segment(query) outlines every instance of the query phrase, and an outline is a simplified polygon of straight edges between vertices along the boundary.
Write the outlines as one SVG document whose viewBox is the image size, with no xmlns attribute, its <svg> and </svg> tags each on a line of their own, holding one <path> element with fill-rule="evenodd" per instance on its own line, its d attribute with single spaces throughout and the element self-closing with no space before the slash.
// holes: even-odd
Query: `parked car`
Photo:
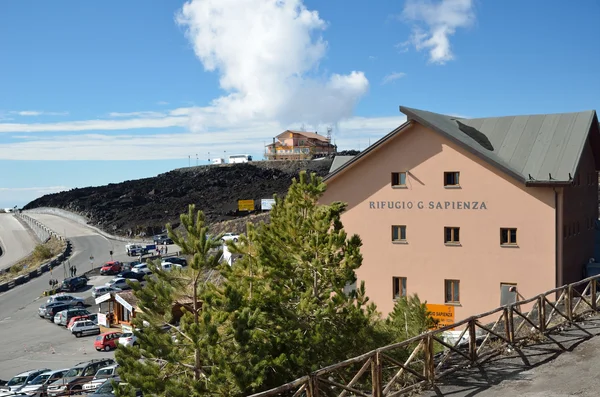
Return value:
<svg viewBox="0 0 600 397">
<path fill-rule="evenodd" d="M 232 233 L 226 233 L 222 236 L 221 240 L 224 242 L 227 241 L 232 240 L 237 243 L 239 239 L 239 235 Z"/>
<path fill-rule="evenodd" d="M 143 281 L 144 277 L 145 279 L 145 274 L 141 272 L 128 271 L 124 271 L 120 273 L 119 272 L 118 277 L 128 279 L 134 279 L 138 281 Z"/>
<path fill-rule="evenodd" d="M 183 267 L 189 266 L 188 265 L 187 261 L 185 258 L 175 257 L 169 257 L 167 261 L 174 264 L 180 265 Z"/>
<path fill-rule="evenodd" d="M 134 271 L 132 272 L 143 273 L 147 275 L 152 273 L 147 264 L 146 263 L 142 263 L 135 266 L 130 270 Z"/>
<path fill-rule="evenodd" d="M 135 244 L 129 244 L 127 245 L 126 246 L 126 252 L 128 256 L 139 256 L 139 255 L 144 253 L 144 247 L 141 246 L 143 245 Z"/>
<path fill-rule="evenodd" d="M 94 299 L 96 298 L 104 295 L 111 292 L 120 292 L 121 290 L 117 288 L 115 288 L 104 286 L 97 286 L 92 288 L 92 296 Z"/>
<path fill-rule="evenodd" d="M 138 280 L 134 279 L 127 279 L 119 277 L 118 277 L 111 280 L 105 284 L 107 287 L 116 288 L 123 290 L 131 289 L 131 287 L 127 282 L 127 281 L 132 282 L 138 282 Z"/>
<path fill-rule="evenodd" d="M 104 264 L 100 271 L 101 276 L 102 275 L 112 275 L 120 273 L 122 270 L 122 263 L 118 261 L 111 261 Z"/>
<path fill-rule="evenodd" d="M 73 292 L 78 290 L 86 286 L 87 286 L 87 281 L 88 281 L 86 277 L 81 277 L 77 276 L 79 277 L 73 277 L 64 279 L 59 289 L 59 291 L 66 292 Z"/>
<path fill-rule="evenodd" d="M 98 369 L 96 373 L 91 381 L 83 385 L 84 392 L 90 392 L 100 387 L 107 379 L 117 377 L 117 372 L 118 364 L 117 364 Z"/>
<path fill-rule="evenodd" d="M 115 396 L 113 384 L 117 384 L 117 388 L 118 387 L 123 384 L 119 376 L 112 378 L 108 379 L 93 393 L 88 395 L 91 397 L 113 397 Z M 144 396 L 142 392 L 138 390 L 135 391 L 135 396 L 138 397 Z"/>
<path fill-rule="evenodd" d="M 80 337 L 84 335 L 100 334 L 101 332 L 99 325 L 94 323 L 90 320 L 82 320 L 75 322 L 71 328 L 71 333 L 77 337 Z"/>
<path fill-rule="evenodd" d="M 66 304 L 70 306 L 84 306 L 84 299 L 80 297 L 76 297 L 71 295 L 60 293 L 50 297 L 47 299 L 47 303 L 61 303 Z"/>
<path fill-rule="evenodd" d="M 54 321 L 55 324 L 60 325 L 67 327 L 68 324 L 73 317 L 80 316 L 90 315 L 91 313 L 85 309 L 81 309 L 76 308 L 64 310 L 60 312 L 55 316 Z"/>
<path fill-rule="evenodd" d="M 160 235 L 155 235 L 153 238 L 154 244 L 159 245 L 165 245 L 163 244 L 169 245 L 173 244 L 173 240 L 170 238 L 169 238 L 167 234 L 162 234 Z"/>
<path fill-rule="evenodd" d="M 88 320 L 94 322 L 92 323 L 98 324 L 98 314 L 96 313 L 91 313 L 93 314 L 77 316 L 71 318 L 67 326 L 67 329 L 71 330 L 76 321 Z"/>
<path fill-rule="evenodd" d="M 6 396 L 13 395 L 18 392 L 22 388 L 30 381 L 37 377 L 39 375 L 46 372 L 51 371 L 47 367 L 42 369 L 36 369 L 23 372 L 13 377 L 4 385 L 0 387 L 0 396 Z"/>
<path fill-rule="evenodd" d="M 181 265 L 168 262 L 164 261 L 166 262 L 161 262 L 161 268 L 165 271 L 170 271 L 174 269 L 175 268 L 181 269 L 182 267 Z"/>
<path fill-rule="evenodd" d="M 137 337 L 131 332 L 125 332 L 120 336 L 118 340 L 118 344 L 124 346 L 129 346 L 129 347 L 137 345 Z"/>
<path fill-rule="evenodd" d="M 46 315 L 52 308 L 64 306 L 65 307 L 60 310 L 63 310 L 69 306 L 63 303 L 55 302 L 53 303 L 45 303 L 40 306 L 38 310 L 38 315 L 41 317 L 46 317 Z"/>
<path fill-rule="evenodd" d="M 28 396 L 37 397 L 41 397 L 46 395 L 47 385 L 52 383 L 57 380 L 62 378 L 69 369 L 52 370 L 45 372 L 39 375 L 32 380 L 26 383 L 20 390 L 20 392 Z"/>
<path fill-rule="evenodd" d="M 121 332 L 113 331 L 111 332 L 104 333 L 97 336 L 94 342 L 94 346 L 96 350 L 100 351 L 101 350 L 108 351 L 112 349 L 117 349 L 118 340 L 121 336 Z"/>
<path fill-rule="evenodd" d="M 95 359 L 93 360 L 79 363 L 64 374 L 63 378 L 54 382 L 47 387 L 47 393 L 49 397 L 62 396 L 71 395 L 82 391 L 83 384 L 92 379 L 98 369 L 115 364 L 114 360 L 110 359 Z"/>
<path fill-rule="evenodd" d="M 46 307 L 44 311 L 44 317 L 49 320 L 53 321 L 57 314 L 61 312 L 70 308 L 70 306 L 65 304 L 53 304 L 51 305 Z"/>
</svg>

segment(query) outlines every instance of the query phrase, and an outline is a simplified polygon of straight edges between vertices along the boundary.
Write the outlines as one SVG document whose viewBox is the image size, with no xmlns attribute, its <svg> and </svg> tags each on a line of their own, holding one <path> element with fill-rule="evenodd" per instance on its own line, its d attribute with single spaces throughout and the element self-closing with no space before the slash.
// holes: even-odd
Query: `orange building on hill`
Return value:
<svg viewBox="0 0 600 397">
<path fill-rule="evenodd" d="M 322 157 L 336 152 L 337 148 L 330 142 L 330 138 L 319 134 L 315 132 L 297 131 L 287 130 L 273 138 L 273 142 L 265 147 L 265 157 L 269 160 L 299 160 L 310 159 L 318 157 Z"/>
</svg>

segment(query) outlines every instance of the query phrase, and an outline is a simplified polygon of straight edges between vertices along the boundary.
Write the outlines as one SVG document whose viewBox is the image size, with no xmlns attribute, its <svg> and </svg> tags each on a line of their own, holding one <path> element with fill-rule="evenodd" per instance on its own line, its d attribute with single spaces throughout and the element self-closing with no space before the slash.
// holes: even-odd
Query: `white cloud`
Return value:
<svg viewBox="0 0 600 397">
<path fill-rule="evenodd" d="M 12 111 L 8 113 L 21 116 L 64 116 L 69 115 L 69 112 L 52 112 L 40 111 L 30 110 L 27 110 L 23 111 Z"/>
<path fill-rule="evenodd" d="M 263 154 L 265 144 L 270 143 L 273 136 L 288 128 L 299 128 L 298 124 L 283 126 L 276 122 L 251 122 L 230 129 L 211 131 L 205 134 L 189 132 L 146 135 L 121 134 L 117 135 L 101 134 L 15 136 L 21 140 L 9 143 L 0 143 L 0 160 L 143 160 L 162 159 L 181 159 L 197 153 L 201 154 L 200 158 L 206 160 L 210 151 L 212 157 L 221 156 L 225 150 L 230 154 L 234 152 L 257 154 Z M 333 139 L 340 149 L 354 149 L 365 146 L 370 137 L 372 142 L 386 134 L 404 122 L 406 117 L 400 116 L 375 118 L 353 117 L 339 122 L 334 129 Z M 309 130 L 315 130 L 325 133 L 327 125 L 304 125 Z"/>
<path fill-rule="evenodd" d="M 403 18 L 416 24 L 413 28 L 413 32 L 408 42 L 403 44 L 413 44 L 418 51 L 425 49 L 429 51 L 429 61 L 432 63 L 443 64 L 455 58 L 450 43 L 450 36 L 454 35 L 457 28 L 469 27 L 475 20 L 475 16 L 472 0 L 407 0 L 402 13 Z M 426 30 L 421 26 L 425 24 Z"/>
<path fill-rule="evenodd" d="M 382 83 L 383 85 L 388 84 L 394 81 L 404 77 L 406 76 L 406 73 L 400 72 L 394 72 L 387 75 L 382 79 Z"/>
<path fill-rule="evenodd" d="M 327 44 L 319 34 L 327 27 L 317 12 L 308 10 L 301 0 L 266 1 L 262 0 L 191 0 L 186 2 L 175 20 L 184 28 L 197 56 L 207 71 L 218 72 L 220 85 L 228 94 L 214 100 L 210 109 L 194 114 L 190 127 L 195 130 L 204 130 L 210 123 L 206 114 L 215 113 L 235 123 L 253 119 L 277 120 L 283 123 L 303 122 L 310 123 L 334 123 L 344 118 L 350 117 L 357 102 L 368 90 L 369 83 L 363 72 L 353 71 L 346 75 L 334 74 L 328 77 L 315 77 L 319 63 L 325 55 Z"/>
<path fill-rule="evenodd" d="M 124 130 L 129 129 L 152 128 L 183 127 L 187 125 L 188 119 L 184 117 L 164 117 L 162 118 L 139 118 L 120 120 L 94 120 L 72 121 L 53 123 L 0 123 L 0 133 L 19 132 L 55 132 L 78 131 L 109 130 Z"/>
</svg>

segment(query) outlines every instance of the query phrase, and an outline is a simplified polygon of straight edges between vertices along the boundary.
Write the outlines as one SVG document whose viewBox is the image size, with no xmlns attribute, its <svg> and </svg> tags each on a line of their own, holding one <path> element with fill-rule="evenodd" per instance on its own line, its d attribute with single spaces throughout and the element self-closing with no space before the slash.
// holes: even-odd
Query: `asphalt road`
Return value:
<svg viewBox="0 0 600 397">
<path fill-rule="evenodd" d="M 0 375 L 0 379 L 7 379 L 18 373 L 29 369 L 42 368 L 58 369 L 72 366 L 79 362 L 106 356 L 112 357 L 114 353 L 96 352 L 93 347 L 93 337 L 74 338 L 68 331 L 40 318 L 37 313 L 38 308 L 44 301 L 43 292 L 48 286 L 48 282 L 51 277 L 61 281 L 64 277 L 63 266 L 54 269 L 52 274 L 46 273 L 40 277 L 0 295 Z M 69 260 L 71 265 L 75 265 L 80 273 L 91 269 L 90 256 L 94 257 L 95 266 L 111 259 L 108 251 L 113 250 L 115 254 L 114 259 L 124 261 L 133 260 L 125 255 L 125 243 L 110 240 L 75 222 L 52 215 L 29 214 L 60 234 L 67 234 L 73 245 L 73 254 Z M 111 277 L 98 277 L 90 279 L 90 284 L 102 285 Z M 91 296 L 91 289 L 86 291 L 73 294 L 85 297 Z M 97 311 L 97 307 L 92 307 L 92 311 Z"/>
<path fill-rule="evenodd" d="M 10 266 L 33 251 L 33 250 L 38 243 L 32 233 L 27 229 L 11 214 L 2 213 L 0 216 L 0 245 L 2 246 L 3 254 L 0 258 L 0 270 Z"/>
</svg>

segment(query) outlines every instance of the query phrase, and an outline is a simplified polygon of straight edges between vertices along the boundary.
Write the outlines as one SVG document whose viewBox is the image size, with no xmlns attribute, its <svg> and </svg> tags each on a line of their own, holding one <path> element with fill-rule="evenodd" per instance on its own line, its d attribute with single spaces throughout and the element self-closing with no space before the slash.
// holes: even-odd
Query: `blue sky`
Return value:
<svg viewBox="0 0 600 397">
<path fill-rule="evenodd" d="M 595 0 L 562 1 L 554 0 L 446 0 L 440 1 L 276 0 L 104 1 L 100 2 L 5 0 L 0 3 L 0 207 L 20 205 L 48 192 L 152 176 L 190 163 L 206 164 L 209 158 L 247 152 L 260 160 L 265 142 L 287 128 L 325 131 L 328 125 L 334 127 L 334 140 L 341 149 L 362 149 L 405 121 L 397 107 L 401 105 L 468 117 L 565 112 L 600 108 L 600 4 Z"/>
</svg>

